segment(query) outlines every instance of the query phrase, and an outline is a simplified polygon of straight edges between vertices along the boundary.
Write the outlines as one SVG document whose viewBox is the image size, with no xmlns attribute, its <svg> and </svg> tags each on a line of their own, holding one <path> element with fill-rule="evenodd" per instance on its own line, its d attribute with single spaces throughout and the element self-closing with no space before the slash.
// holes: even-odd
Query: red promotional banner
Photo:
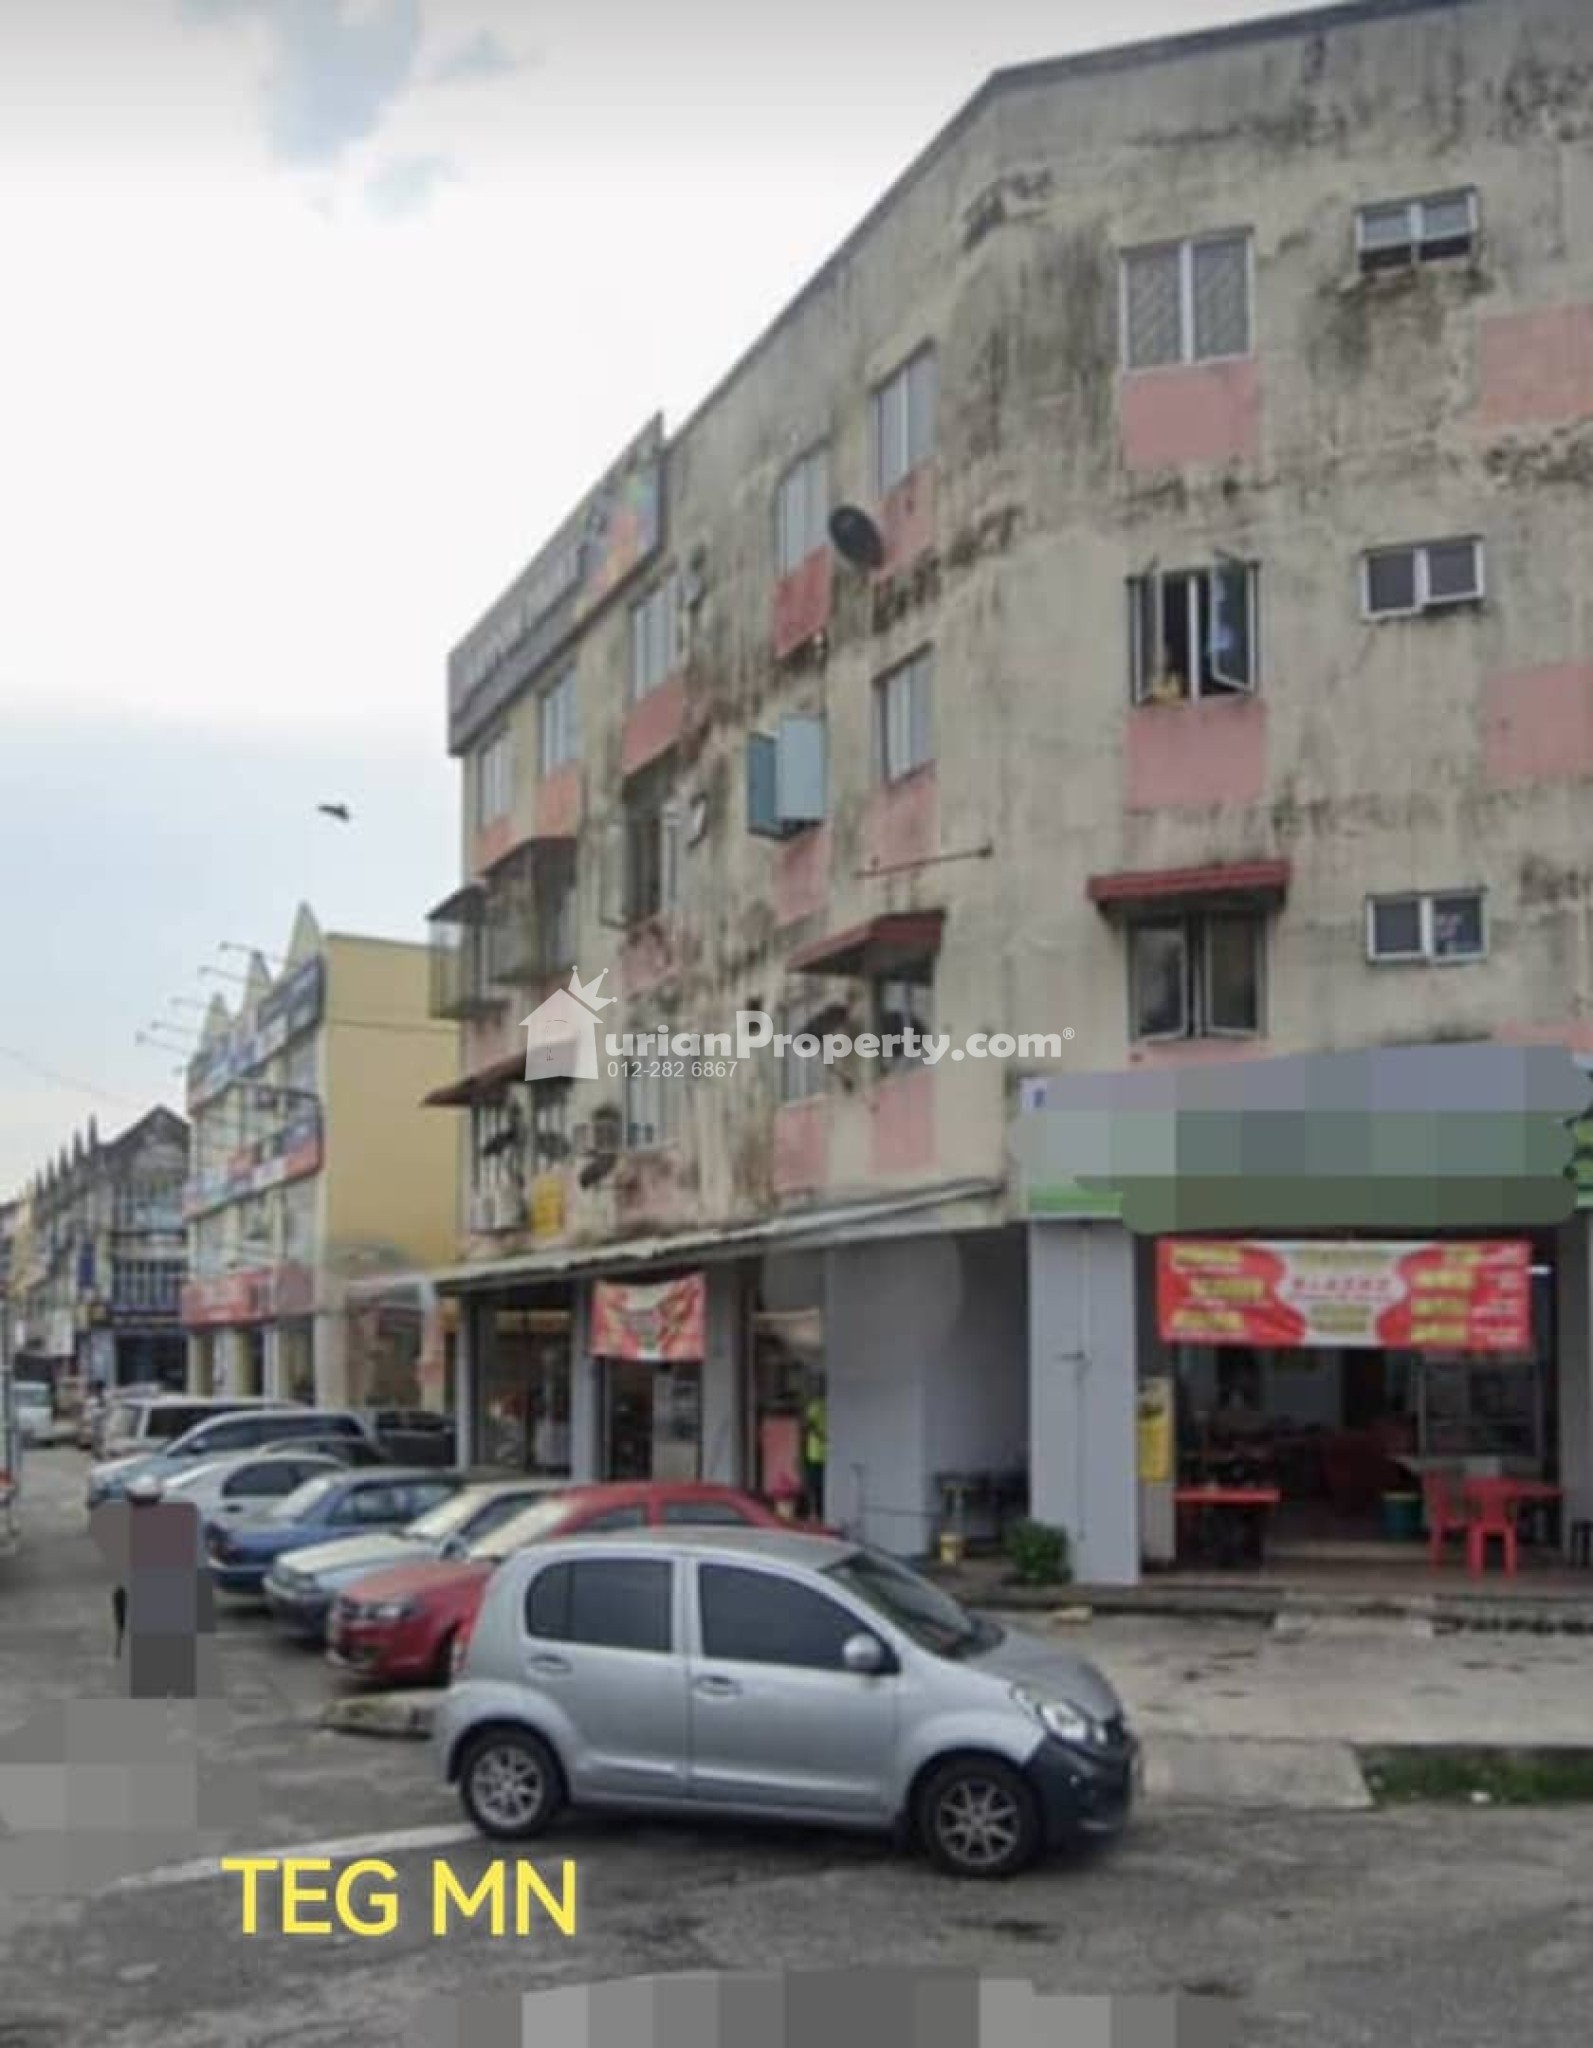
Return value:
<svg viewBox="0 0 1593 2048">
<path fill-rule="evenodd" d="M 1158 1332 L 1166 1342 L 1251 1345 L 1274 1348 L 1370 1348 L 1522 1354 L 1532 1350 L 1531 1249 L 1526 1241 L 1354 1243 L 1163 1239 L 1157 1245 Z"/>
<path fill-rule="evenodd" d="M 705 1347 L 705 1276 L 699 1272 L 671 1282 L 648 1286 L 598 1282 L 593 1289 L 590 1349 L 593 1356 L 652 1362 L 686 1362 L 702 1360 Z"/>
</svg>

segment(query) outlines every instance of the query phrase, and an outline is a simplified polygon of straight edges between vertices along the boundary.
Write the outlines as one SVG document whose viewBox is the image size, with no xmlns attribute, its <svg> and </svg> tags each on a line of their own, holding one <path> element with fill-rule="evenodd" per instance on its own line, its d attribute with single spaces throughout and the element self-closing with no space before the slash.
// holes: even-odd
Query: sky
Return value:
<svg viewBox="0 0 1593 2048">
<path fill-rule="evenodd" d="M 161 1099 L 181 1108 L 180 1036 L 140 1047 L 157 1017 L 181 1033 L 242 961 L 224 942 L 283 952 L 296 903 L 308 899 L 325 928 L 422 939 L 424 914 L 456 881 L 458 772 L 443 743 L 445 655 L 656 410 L 678 424 L 993 68 L 1280 10 L 1286 0 L 997 0 L 937 11 L 913 0 L 815 0 L 789 10 L 705 0 L 604 7 L 534 0 L 2 0 L 0 30 L 0 877 L 8 941 L 0 967 L 0 1197 L 13 1191 L 93 1114 L 108 1135 Z M 321 801 L 348 803 L 347 826 L 316 812 Z"/>
</svg>

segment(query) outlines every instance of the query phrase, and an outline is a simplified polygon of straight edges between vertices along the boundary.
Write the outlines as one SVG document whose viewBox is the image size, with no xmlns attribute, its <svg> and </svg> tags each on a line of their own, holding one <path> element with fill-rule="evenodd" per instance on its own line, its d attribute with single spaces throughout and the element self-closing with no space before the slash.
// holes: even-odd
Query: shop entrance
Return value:
<svg viewBox="0 0 1593 2048">
<path fill-rule="evenodd" d="M 1523 1541 L 1551 1544 L 1556 1536 L 1557 1383 L 1552 1241 L 1522 1237 L 1508 1241 L 1437 1241 L 1405 1245 L 1164 1241 L 1158 1248 L 1157 1301 L 1176 1454 L 1149 1485 L 1141 1462 L 1149 1561 L 1202 1564 L 1264 1554 L 1271 1560 L 1421 1560 L 1428 1493 L 1435 1479 L 1458 1496 L 1471 1481 L 1515 1481 Z"/>
<path fill-rule="evenodd" d="M 699 1362 L 661 1363 L 612 1359 L 606 1361 L 605 1453 L 607 1474 L 614 1481 L 666 1480 L 692 1483 L 700 1477 L 701 1410 L 701 1368 Z"/>
</svg>

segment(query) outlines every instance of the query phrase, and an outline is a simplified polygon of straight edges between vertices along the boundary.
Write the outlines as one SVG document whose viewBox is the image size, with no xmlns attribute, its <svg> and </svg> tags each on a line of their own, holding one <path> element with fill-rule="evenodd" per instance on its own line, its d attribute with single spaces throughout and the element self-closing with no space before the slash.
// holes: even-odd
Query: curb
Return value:
<svg viewBox="0 0 1593 2048">
<path fill-rule="evenodd" d="M 928 1575 L 965 1604 L 984 1611 L 1047 1616 L 1063 1609 L 1072 1620 L 1088 1609 L 1093 1615 L 1150 1616 L 1159 1618 L 1227 1620 L 1269 1625 L 1285 1612 L 1386 1619 L 1421 1619 L 1444 1631 L 1593 1635 L 1593 1600 L 1574 1596 L 1563 1599 L 1490 1601 L 1487 1595 L 1446 1594 L 1412 1595 L 1343 1594 L 1283 1588 L 1160 1588 L 1153 1586 L 1116 1588 L 971 1586 L 946 1573 Z"/>
<path fill-rule="evenodd" d="M 391 1693 L 352 1696 L 331 1701 L 318 1716 L 319 1725 L 331 1731 L 390 1739 L 425 1740 L 429 1735 L 437 1696 L 433 1693 Z"/>
</svg>

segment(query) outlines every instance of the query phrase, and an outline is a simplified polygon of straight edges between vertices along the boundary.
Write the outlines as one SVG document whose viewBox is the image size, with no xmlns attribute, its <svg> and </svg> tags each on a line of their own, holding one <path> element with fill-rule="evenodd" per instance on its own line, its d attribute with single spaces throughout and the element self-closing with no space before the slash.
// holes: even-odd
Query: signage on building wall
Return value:
<svg viewBox="0 0 1593 2048">
<path fill-rule="evenodd" d="M 198 1328 L 239 1324 L 264 1320 L 272 1314 L 274 1275 L 270 1268 L 247 1272 L 229 1273 L 209 1280 L 191 1281 L 181 1291 L 181 1320 L 185 1327 Z"/>
<path fill-rule="evenodd" d="M 1138 1434 L 1138 1478 L 1142 1484 L 1162 1484 L 1171 1480 L 1173 1467 L 1173 1409 L 1171 1380 L 1164 1376 L 1142 1382 L 1138 1392 L 1137 1426 Z"/>
<path fill-rule="evenodd" d="M 185 1195 L 184 1215 L 190 1219 L 227 1204 L 316 1174 L 323 1164 L 323 1143 L 318 1111 L 313 1108 L 295 1113 L 282 1129 L 231 1155 L 222 1165 L 194 1177 Z"/>
<path fill-rule="evenodd" d="M 663 434 L 661 418 L 655 418 L 627 449 L 600 484 L 449 658 L 449 744 L 451 752 L 462 752 L 560 647 L 570 634 L 656 552 L 663 539 Z"/>
<path fill-rule="evenodd" d="M 700 1272 L 654 1286 L 599 1282 L 593 1288 L 590 1350 L 593 1356 L 652 1362 L 688 1362 L 701 1360 L 705 1351 L 706 1277 Z"/>
<path fill-rule="evenodd" d="M 246 1026 L 196 1056 L 189 1069 L 187 1098 L 190 1111 L 203 1107 L 240 1079 L 255 1072 L 289 1043 L 323 1021 L 325 996 L 325 962 L 319 954 L 303 963 L 267 993 Z"/>
<path fill-rule="evenodd" d="M 565 1226 L 565 1184 L 561 1175 L 546 1175 L 533 1178 L 531 1189 L 531 1227 L 535 1238 L 552 1238 L 561 1235 Z"/>
<path fill-rule="evenodd" d="M 1532 1351 L 1531 1248 L 1527 1241 L 1335 1243 L 1163 1238 L 1157 1243 L 1157 1316 L 1163 1341 L 1287 1348 L 1378 1348 L 1520 1355 Z"/>
</svg>

